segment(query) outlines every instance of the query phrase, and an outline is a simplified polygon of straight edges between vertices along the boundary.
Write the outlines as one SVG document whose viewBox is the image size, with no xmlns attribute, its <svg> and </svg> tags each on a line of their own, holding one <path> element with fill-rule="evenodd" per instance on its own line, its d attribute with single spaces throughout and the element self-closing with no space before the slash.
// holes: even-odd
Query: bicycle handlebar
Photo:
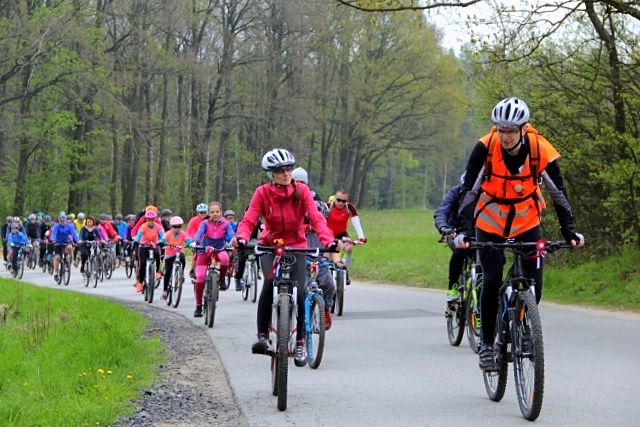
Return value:
<svg viewBox="0 0 640 427">
<path fill-rule="evenodd" d="M 270 246 L 255 244 L 240 244 L 238 248 L 253 250 L 253 253 L 258 256 L 270 253 L 278 255 L 281 255 L 285 253 L 292 253 L 309 254 L 317 257 L 320 253 L 336 253 L 338 252 L 335 247 L 309 248 L 295 248 L 287 246 Z"/>
<path fill-rule="evenodd" d="M 542 239 L 535 242 L 526 242 L 509 240 L 501 243 L 491 242 L 472 242 L 468 249 L 477 249 L 486 250 L 506 248 L 522 251 L 528 248 L 532 248 L 536 250 L 542 250 L 550 253 L 558 249 L 565 248 L 572 249 L 573 245 L 562 240 L 554 241 L 549 241 Z"/>
</svg>

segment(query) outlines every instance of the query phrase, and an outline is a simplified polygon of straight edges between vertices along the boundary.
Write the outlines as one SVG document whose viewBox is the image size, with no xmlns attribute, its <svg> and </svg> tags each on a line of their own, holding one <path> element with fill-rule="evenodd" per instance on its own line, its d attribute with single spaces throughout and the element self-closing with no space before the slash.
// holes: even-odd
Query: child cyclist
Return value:
<svg viewBox="0 0 640 427">
<path fill-rule="evenodd" d="M 235 236 L 231 225 L 222 215 L 222 205 L 218 202 L 211 202 L 209 205 L 209 216 L 202 221 L 190 246 L 194 249 L 197 244 L 219 250 L 213 254 L 211 262 L 220 261 L 220 277 L 219 286 L 222 291 L 226 290 L 226 283 L 224 279 L 229 265 L 229 257 L 228 252 L 224 251 L 225 243 L 230 241 Z M 210 258 L 206 253 L 206 249 L 197 249 L 195 293 L 196 309 L 194 313 L 194 317 L 202 317 L 202 300 L 206 273 Z"/>
<path fill-rule="evenodd" d="M 139 265 L 138 272 L 138 281 L 136 284 L 136 292 L 142 292 L 144 287 L 144 283 L 146 272 L 146 264 L 148 257 L 148 249 L 142 246 L 152 247 L 154 251 L 154 256 L 156 263 L 156 279 L 162 278 L 162 274 L 159 272 L 160 256 L 160 249 L 158 246 L 159 240 L 163 238 L 164 232 L 162 225 L 157 223 L 157 213 L 153 210 L 146 210 L 144 217 L 146 221 L 140 226 L 136 235 L 133 241 L 140 244 L 138 252 Z"/>
<path fill-rule="evenodd" d="M 178 256 L 180 257 L 180 261 L 184 267 L 185 265 L 185 257 L 184 252 L 178 251 L 176 247 L 184 247 L 185 244 L 190 245 L 192 241 L 181 228 L 184 222 L 180 216 L 173 216 L 169 221 L 170 230 L 165 233 L 163 238 L 159 242 L 165 245 L 165 258 L 164 290 L 161 299 L 166 300 L 167 298 L 172 271 L 174 263 Z"/>
<path fill-rule="evenodd" d="M 319 288 L 323 291 L 323 296 L 325 303 L 325 326 L 326 330 L 330 329 L 332 322 L 332 318 L 331 309 L 334 304 L 334 298 L 336 290 L 336 285 L 327 262 L 331 262 L 339 268 L 345 268 L 344 264 L 341 260 L 339 253 L 328 253 L 329 258 L 323 254 L 317 257 L 307 255 L 307 263 L 318 263 L 315 278 Z M 305 222 L 307 243 L 309 248 L 322 247 L 318 235 L 311 226 L 308 219 Z M 322 201 L 316 201 L 316 205 L 320 213 L 326 218 L 328 217 L 329 209 L 326 203 Z M 307 279 L 310 280 L 310 270 L 307 273 Z"/>
<path fill-rule="evenodd" d="M 7 239 L 8 245 L 10 249 L 9 253 L 10 271 L 13 275 L 17 268 L 17 260 L 19 248 L 23 245 L 31 247 L 30 240 L 24 233 L 19 230 L 20 228 L 19 224 L 13 223 L 10 227 L 10 231 Z"/>
</svg>

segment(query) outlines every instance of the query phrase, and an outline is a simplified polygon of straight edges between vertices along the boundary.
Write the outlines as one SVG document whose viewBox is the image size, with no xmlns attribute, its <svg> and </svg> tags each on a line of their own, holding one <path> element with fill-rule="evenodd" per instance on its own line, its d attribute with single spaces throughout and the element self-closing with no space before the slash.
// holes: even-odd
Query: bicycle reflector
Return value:
<svg viewBox="0 0 640 427">
<path fill-rule="evenodd" d="M 277 256 L 281 256 L 285 253 L 285 249 L 284 246 L 277 246 L 275 249 L 275 255 Z"/>
<path fill-rule="evenodd" d="M 539 251 L 543 251 L 546 249 L 547 245 L 546 240 L 542 239 L 541 239 L 536 242 L 536 249 Z"/>
</svg>

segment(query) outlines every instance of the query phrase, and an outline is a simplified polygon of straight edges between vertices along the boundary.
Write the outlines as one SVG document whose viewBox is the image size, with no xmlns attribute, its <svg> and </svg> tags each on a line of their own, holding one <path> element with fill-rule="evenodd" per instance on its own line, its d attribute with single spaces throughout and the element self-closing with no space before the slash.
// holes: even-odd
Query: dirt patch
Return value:
<svg viewBox="0 0 640 427">
<path fill-rule="evenodd" d="M 157 333 L 166 346 L 170 359 L 159 367 L 159 381 L 144 392 L 142 396 L 132 403 L 136 408 L 135 413 L 126 419 L 120 419 L 112 425 L 119 427 L 130 427 L 151 426 L 155 427 L 218 426 L 249 426 L 248 422 L 239 409 L 218 355 L 206 333 L 184 317 L 167 311 L 143 305 L 117 301 L 129 308 L 141 313 L 151 321 L 147 333 Z"/>
</svg>

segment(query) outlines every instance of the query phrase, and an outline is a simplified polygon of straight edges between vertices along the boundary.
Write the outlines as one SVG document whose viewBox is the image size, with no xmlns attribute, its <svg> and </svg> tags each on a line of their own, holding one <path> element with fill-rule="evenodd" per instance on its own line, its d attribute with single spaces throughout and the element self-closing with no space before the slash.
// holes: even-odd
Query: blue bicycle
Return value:
<svg viewBox="0 0 640 427">
<path fill-rule="evenodd" d="M 307 295 L 305 299 L 305 328 L 307 351 L 307 359 L 309 367 L 313 369 L 317 369 L 321 363 L 324 349 L 326 328 L 325 309 L 326 303 L 324 298 L 323 291 L 318 285 L 317 278 L 319 269 L 323 267 L 333 267 L 333 263 L 326 261 L 311 261 L 307 260 L 309 275 L 309 279 L 307 283 Z"/>
</svg>

